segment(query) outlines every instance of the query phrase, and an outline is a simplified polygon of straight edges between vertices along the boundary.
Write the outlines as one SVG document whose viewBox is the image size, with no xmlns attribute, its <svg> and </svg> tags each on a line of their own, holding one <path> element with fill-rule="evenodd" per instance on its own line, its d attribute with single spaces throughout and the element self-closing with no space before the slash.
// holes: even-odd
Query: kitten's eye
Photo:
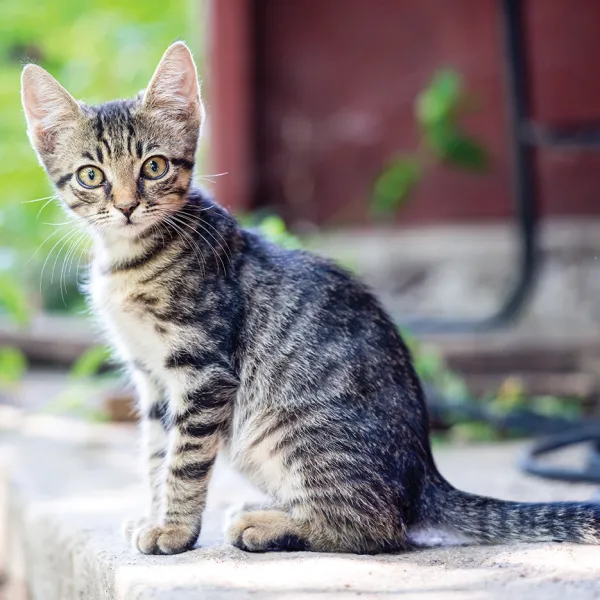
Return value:
<svg viewBox="0 0 600 600">
<path fill-rule="evenodd" d="M 90 188 L 95 188 L 100 186 L 105 180 L 104 173 L 98 168 L 94 166 L 86 166 L 79 169 L 77 173 L 77 180 L 83 187 Z"/>
<path fill-rule="evenodd" d="M 165 175 L 168 169 L 168 161 L 163 157 L 157 155 L 146 160 L 142 166 L 142 176 L 147 179 L 158 179 Z"/>
</svg>

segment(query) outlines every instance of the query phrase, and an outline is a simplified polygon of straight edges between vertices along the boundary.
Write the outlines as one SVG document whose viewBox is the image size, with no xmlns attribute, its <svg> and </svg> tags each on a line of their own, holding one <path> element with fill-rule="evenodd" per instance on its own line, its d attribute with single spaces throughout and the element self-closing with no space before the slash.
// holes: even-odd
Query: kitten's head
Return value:
<svg viewBox="0 0 600 600">
<path fill-rule="evenodd" d="M 48 174 L 66 205 L 103 237 L 113 239 L 123 236 L 136 238 L 185 206 L 192 174 L 197 143 L 204 114 L 195 67 L 190 51 L 184 43 L 178 41 L 168 48 L 145 91 L 132 100 L 119 100 L 96 106 L 88 106 L 76 101 L 55 79 L 39 66 L 27 64 L 22 73 L 22 99 L 27 121 L 29 138 Z"/>
</svg>

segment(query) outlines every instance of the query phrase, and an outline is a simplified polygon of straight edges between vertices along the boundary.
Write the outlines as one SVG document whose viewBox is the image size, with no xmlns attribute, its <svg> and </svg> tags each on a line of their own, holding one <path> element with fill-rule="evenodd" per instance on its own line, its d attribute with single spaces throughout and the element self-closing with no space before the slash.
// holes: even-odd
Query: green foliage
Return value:
<svg viewBox="0 0 600 600">
<path fill-rule="evenodd" d="M 102 345 L 97 345 L 88 349 L 75 361 L 70 370 L 70 379 L 64 390 L 51 402 L 46 406 L 45 411 L 54 414 L 64 414 L 81 418 L 86 420 L 103 422 L 109 419 L 108 415 L 104 411 L 90 403 L 89 399 L 100 396 L 114 387 L 117 374 L 113 371 L 105 373 L 100 373 L 110 360 L 110 354 L 108 348 Z"/>
<path fill-rule="evenodd" d="M 25 357 L 18 349 L 6 346 L 0 346 L 0 389 L 12 386 L 20 381 L 27 368 L 27 362 Z"/>
<path fill-rule="evenodd" d="M 400 207 L 403 202 L 407 200 L 410 194 L 419 181 L 421 174 L 421 168 L 417 159 L 410 156 L 400 156 L 389 164 L 376 181 L 374 186 L 373 201 L 373 208 L 378 213 L 388 213 Z"/>
<path fill-rule="evenodd" d="M 110 353 L 107 347 L 100 345 L 92 347 L 85 351 L 71 367 L 70 373 L 71 379 L 81 379 L 90 378 L 96 376 L 100 371 L 110 360 Z"/>
<path fill-rule="evenodd" d="M 469 402 L 473 400 L 465 381 L 457 374 L 450 370 L 438 349 L 420 342 L 409 332 L 402 330 L 401 334 L 411 352 L 415 368 L 421 380 L 434 386 L 441 394 L 455 403 Z"/>
<path fill-rule="evenodd" d="M 424 127 L 434 127 L 440 123 L 451 122 L 455 119 L 457 109 L 463 97 L 463 85 L 461 77 L 455 70 L 443 70 L 436 73 L 428 87 L 418 95 L 415 106 L 417 119 L 420 125 Z"/>
<path fill-rule="evenodd" d="M 0 315 L 5 314 L 12 321 L 19 325 L 25 325 L 29 319 L 29 302 L 22 285 L 14 277 L 7 273 L 5 274 L 0 273 Z"/>
<path fill-rule="evenodd" d="M 28 301 L 21 285 L 7 274 L 0 274 L 0 316 L 5 317 L 18 325 L 25 325 L 29 319 Z M 0 346 L 0 389 L 12 387 L 20 381 L 27 369 L 27 360 L 19 349 L 7 346 Z"/>
<path fill-rule="evenodd" d="M 101 394 L 103 389 L 108 389 L 105 380 L 93 378 L 92 379 L 80 380 L 72 382 L 55 398 L 43 407 L 43 412 L 55 415 L 66 415 L 90 421 L 99 422 L 105 422 L 110 419 L 109 415 L 104 411 L 90 403 L 90 398 Z"/>
<path fill-rule="evenodd" d="M 447 123 L 442 123 L 437 126 L 429 129 L 425 132 L 426 139 L 430 147 L 436 155 L 439 160 L 460 168 L 476 171 L 482 171 L 487 167 L 488 161 L 488 157 L 482 146 L 473 138 L 466 135 L 459 131 L 457 127 Z"/>
<path fill-rule="evenodd" d="M 438 160 L 460 168 L 481 171 L 488 165 L 488 157 L 486 151 L 477 141 L 463 132 L 460 123 L 461 118 L 469 112 L 467 98 L 462 79 L 456 71 L 446 70 L 437 73 L 428 87 L 419 94 L 416 103 L 416 117 L 425 141 Z"/>
<path fill-rule="evenodd" d="M 289 249 L 298 249 L 302 247 L 302 241 L 288 230 L 284 220 L 279 216 L 270 214 L 262 216 L 259 212 L 246 215 L 238 216 L 239 221 L 244 227 L 256 229 L 269 240 L 274 243 Z"/>
<path fill-rule="evenodd" d="M 476 443 L 496 441 L 504 438 L 499 431 L 489 423 L 481 422 L 457 422 L 452 426 L 450 430 L 446 435 L 448 441 L 459 443 Z"/>
<path fill-rule="evenodd" d="M 560 417 L 570 419 L 582 418 L 582 407 L 580 402 L 571 398 L 561 398 L 554 396 L 532 396 L 526 393 L 522 382 L 516 377 L 508 377 L 497 390 L 492 390 L 482 398 L 474 397 L 469 391 L 465 380 L 450 369 L 437 349 L 419 341 L 407 331 L 401 331 L 402 335 L 412 354 L 415 368 L 421 380 L 433 386 L 443 397 L 448 404 L 449 409 L 463 405 L 484 404 L 491 414 L 501 416 L 520 410 L 526 410 L 550 417 Z M 455 416 L 455 420 L 446 432 L 435 432 L 432 436 L 432 444 L 437 445 L 450 442 L 469 443 L 503 440 L 521 435 L 518 431 L 499 430 L 491 424 L 479 421 L 463 420 Z"/>
<path fill-rule="evenodd" d="M 452 70 L 443 70 L 436 73 L 430 83 L 418 96 L 415 103 L 415 115 L 421 138 L 418 151 L 403 154 L 386 166 L 375 182 L 373 193 L 373 209 L 376 215 L 388 214 L 402 208 L 406 204 L 431 165 L 440 163 L 461 169 L 479 172 L 488 167 L 489 157 L 483 146 L 474 138 L 466 133 L 461 125 L 461 119 L 472 111 L 460 74 Z"/>
<path fill-rule="evenodd" d="M 575 399 L 545 395 L 541 396 L 532 396 L 526 393 L 522 381 L 517 377 L 508 377 L 498 389 L 489 394 L 483 399 L 494 414 L 504 415 L 514 411 L 525 409 L 532 410 L 539 414 L 550 417 L 561 417 L 569 419 L 582 418 L 582 405 Z"/>
</svg>

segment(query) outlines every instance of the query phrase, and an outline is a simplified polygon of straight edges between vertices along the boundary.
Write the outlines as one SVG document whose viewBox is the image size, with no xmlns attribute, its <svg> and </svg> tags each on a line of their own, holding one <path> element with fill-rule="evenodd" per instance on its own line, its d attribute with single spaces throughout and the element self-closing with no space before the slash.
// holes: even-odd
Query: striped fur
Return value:
<svg viewBox="0 0 600 600">
<path fill-rule="evenodd" d="M 229 214 L 191 184 L 195 152 L 203 114 L 192 57 L 181 42 L 168 49 L 146 92 L 134 99 L 90 107 L 76 102 L 47 73 L 32 65 L 23 74 L 23 99 L 32 142 L 66 206 L 89 228 L 95 240 L 95 256 L 91 270 L 90 297 L 116 352 L 128 367 L 139 393 L 150 502 L 146 517 L 125 527 L 134 547 L 148 554 L 181 552 L 192 547 L 200 531 L 209 478 L 219 448 L 225 448 L 233 464 L 268 494 L 269 506 L 247 507 L 233 515 L 226 532 L 231 543 L 248 551 L 304 550 L 372 553 L 407 549 L 420 531 L 437 530 L 473 542 L 550 539 L 598 543 L 600 508 L 592 504 L 516 504 L 473 496 L 454 490 L 438 473 L 431 454 L 423 393 L 402 338 L 371 292 L 340 268 L 310 253 L 280 249 L 240 227 Z M 106 177 L 101 186 L 89 190 L 78 183 L 76 172 L 86 164 L 100 168 Z M 168 171 L 158 179 L 143 179 L 140 168 L 153 154 L 168 159 Z"/>
</svg>

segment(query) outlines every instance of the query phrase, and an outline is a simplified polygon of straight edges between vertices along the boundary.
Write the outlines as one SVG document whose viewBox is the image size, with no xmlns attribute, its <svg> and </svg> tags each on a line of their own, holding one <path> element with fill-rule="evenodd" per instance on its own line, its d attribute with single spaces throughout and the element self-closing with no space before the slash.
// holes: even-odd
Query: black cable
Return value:
<svg viewBox="0 0 600 600">
<path fill-rule="evenodd" d="M 529 474 L 548 479 L 578 483 L 591 483 L 600 484 L 600 454 L 597 447 L 600 442 L 600 423 L 593 422 L 585 424 L 578 424 L 576 428 L 535 441 L 518 463 L 520 468 Z M 590 451 L 587 465 L 579 469 L 556 466 L 540 462 L 535 459 L 584 442 L 594 442 Z"/>
</svg>

